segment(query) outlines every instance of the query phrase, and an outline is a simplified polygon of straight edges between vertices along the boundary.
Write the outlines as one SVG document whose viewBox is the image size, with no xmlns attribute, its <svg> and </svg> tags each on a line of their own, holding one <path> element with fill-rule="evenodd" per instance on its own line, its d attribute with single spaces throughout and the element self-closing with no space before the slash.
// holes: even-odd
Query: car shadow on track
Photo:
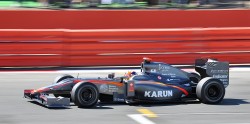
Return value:
<svg viewBox="0 0 250 124">
<path fill-rule="evenodd" d="M 115 109 L 111 107 L 107 107 L 107 106 L 108 105 L 104 104 L 96 103 L 98 104 L 94 106 L 89 108 L 79 107 L 77 107 L 77 104 L 76 106 L 75 104 L 71 102 L 70 106 L 75 106 L 78 108 L 81 109 Z"/>
<path fill-rule="evenodd" d="M 181 105 L 198 104 L 204 104 L 197 100 L 191 100 L 189 101 L 181 102 L 183 101 L 175 102 L 168 102 L 154 103 L 150 102 L 146 103 L 136 103 L 128 105 L 129 104 L 123 103 L 100 103 L 97 105 L 106 106 L 135 106 L 146 107 L 163 106 L 172 106 Z M 221 103 L 215 104 L 209 104 L 212 105 L 237 105 L 246 104 L 250 104 L 250 102 L 247 102 L 246 99 L 238 99 L 230 98 L 227 98 L 223 99 Z"/>
<path fill-rule="evenodd" d="M 122 103 L 99 103 L 99 105 L 106 106 L 135 106 L 146 107 L 161 106 L 173 106 L 178 105 L 193 104 L 200 104 L 200 102 L 198 101 L 187 101 L 185 102 L 162 102 L 158 103 L 146 102 L 142 102 L 130 104 Z"/>
<path fill-rule="evenodd" d="M 58 110 L 69 109 L 73 109 L 70 107 L 75 106 L 77 106 L 75 104 L 71 103 L 69 107 L 50 107 L 50 108 L 38 103 L 39 102 L 33 101 L 27 101 L 38 106 L 52 110 Z M 89 108 L 82 108 L 78 107 L 78 108 L 83 109 L 114 109 L 112 107 L 108 107 L 101 104 L 97 104 L 96 106 Z"/>
<path fill-rule="evenodd" d="M 105 106 L 98 104 L 96 106 L 89 108 L 82 108 L 78 107 L 78 108 L 83 109 L 101 109 L 99 110 L 106 109 L 104 110 L 109 109 L 113 109 L 115 108 Z"/>
<path fill-rule="evenodd" d="M 27 101 L 29 102 L 36 105 L 49 109 L 54 110 L 67 109 L 72 109 L 69 107 L 47 107 L 43 105 L 38 103 L 39 102 L 33 101 Z"/>
<path fill-rule="evenodd" d="M 220 104 L 217 105 L 229 105 L 227 106 L 232 105 L 237 105 L 246 104 L 250 104 L 250 102 L 247 102 L 246 99 L 240 99 L 228 98 L 224 98 Z"/>
<path fill-rule="evenodd" d="M 203 104 L 199 101 L 195 101 L 194 99 L 194 101 L 176 102 L 169 102 L 153 103 L 147 102 L 149 103 L 139 103 L 129 104 L 129 105 L 125 103 L 116 103 L 112 102 L 102 103 L 104 102 L 99 103 L 95 106 L 90 108 L 79 108 L 82 109 L 101 109 L 99 110 L 106 109 L 113 109 L 115 108 L 109 106 L 131 106 L 146 107 L 163 106 L 173 106 L 180 105 L 197 104 Z M 239 99 L 229 98 L 225 98 L 221 103 L 217 104 L 212 104 L 215 105 L 224 105 L 228 106 L 246 104 L 250 104 L 250 102 L 247 102 L 246 99 Z M 42 107 L 53 110 L 68 109 L 73 109 L 70 107 L 61 107 L 49 108 L 34 101 L 29 101 L 29 102 Z M 72 103 L 71 102 L 70 106 L 77 106 Z"/>
<path fill-rule="evenodd" d="M 147 107 L 162 106 L 172 106 L 181 105 L 196 104 L 201 104 L 201 102 L 199 101 L 187 101 L 183 102 L 179 101 L 181 102 L 168 102 L 154 103 L 139 103 L 141 104 L 137 103 L 139 104 L 134 104 L 134 106 Z"/>
</svg>

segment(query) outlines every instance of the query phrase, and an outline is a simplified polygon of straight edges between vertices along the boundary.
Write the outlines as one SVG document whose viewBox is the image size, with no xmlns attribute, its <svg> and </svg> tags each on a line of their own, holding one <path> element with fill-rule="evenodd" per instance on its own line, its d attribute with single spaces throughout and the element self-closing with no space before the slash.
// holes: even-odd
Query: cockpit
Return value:
<svg viewBox="0 0 250 124">
<path fill-rule="evenodd" d="M 144 61 L 141 64 L 141 71 L 143 76 L 136 76 L 132 79 L 135 80 L 153 80 L 158 82 L 169 83 L 176 83 L 185 82 L 189 80 L 189 78 L 185 72 L 168 64 L 161 62 L 152 62 L 152 59 L 148 58 L 143 58 Z"/>
</svg>

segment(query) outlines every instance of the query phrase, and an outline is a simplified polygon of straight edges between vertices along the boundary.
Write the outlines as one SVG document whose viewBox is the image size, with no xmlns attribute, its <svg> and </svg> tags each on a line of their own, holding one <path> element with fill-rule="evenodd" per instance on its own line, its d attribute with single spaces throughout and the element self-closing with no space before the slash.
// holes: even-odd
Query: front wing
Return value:
<svg viewBox="0 0 250 124">
<path fill-rule="evenodd" d="M 43 105 L 49 108 L 54 108 L 69 107 L 70 105 L 70 98 L 60 97 L 55 97 L 54 95 L 50 94 L 38 94 L 36 95 L 32 94 L 32 91 L 34 90 L 24 90 L 24 98 L 26 98 L 39 103 L 42 105 Z"/>
</svg>

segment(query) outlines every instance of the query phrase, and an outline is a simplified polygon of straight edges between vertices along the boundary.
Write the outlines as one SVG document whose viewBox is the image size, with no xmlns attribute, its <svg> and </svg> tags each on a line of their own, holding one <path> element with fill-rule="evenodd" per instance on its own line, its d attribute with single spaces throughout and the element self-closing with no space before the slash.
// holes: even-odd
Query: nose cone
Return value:
<svg viewBox="0 0 250 124">
<path fill-rule="evenodd" d="M 42 87 L 38 89 L 34 90 L 34 92 L 40 93 L 48 91 L 53 89 L 53 85 L 49 85 L 51 86 Z"/>
</svg>

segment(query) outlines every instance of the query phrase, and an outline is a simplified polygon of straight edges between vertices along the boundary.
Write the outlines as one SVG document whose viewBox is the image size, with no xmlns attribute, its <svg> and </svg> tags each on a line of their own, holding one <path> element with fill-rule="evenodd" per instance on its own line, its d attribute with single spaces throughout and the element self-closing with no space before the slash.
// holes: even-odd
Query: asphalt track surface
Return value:
<svg viewBox="0 0 250 124">
<path fill-rule="evenodd" d="M 181 124 L 185 123 L 196 124 L 250 124 L 250 71 L 244 71 L 230 71 L 230 84 L 227 88 L 225 97 L 222 103 L 217 105 L 210 105 L 204 104 L 194 101 L 187 103 L 175 103 L 153 104 L 140 104 L 132 106 L 124 104 L 116 104 L 106 103 L 99 104 L 95 107 L 90 109 L 83 109 L 73 105 L 67 109 L 59 108 L 61 109 L 49 109 L 31 102 L 23 98 L 23 89 L 37 88 L 51 84 L 56 76 L 66 72 L 0 72 L 0 124 L 41 124 L 39 123 L 48 124 L 93 124 L 170 124 Z M 100 71 L 96 70 L 96 71 L 83 72 L 78 76 L 83 77 L 106 77 L 107 71 L 104 70 Z M 68 72 L 75 76 L 78 74 L 73 71 Z M 124 72 L 120 72 L 116 75 L 122 75 Z"/>
</svg>

